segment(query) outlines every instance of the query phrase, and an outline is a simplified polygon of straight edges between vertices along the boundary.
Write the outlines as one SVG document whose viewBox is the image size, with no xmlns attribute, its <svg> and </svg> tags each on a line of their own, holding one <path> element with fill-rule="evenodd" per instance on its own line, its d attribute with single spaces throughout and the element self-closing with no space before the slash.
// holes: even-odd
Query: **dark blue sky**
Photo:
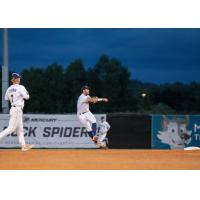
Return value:
<svg viewBox="0 0 200 200">
<path fill-rule="evenodd" d="M 72 61 L 77 58 L 82 58 L 85 67 L 93 67 L 101 55 L 106 53 L 110 58 L 114 57 L 120 60 L 122 64 L 128 67 L 133 79 L 140 80 L 144 82 L 162 83 L 179 81 L 180 82 L 187 83 L 200 80 L 200 29 L 138 29 L 132 28 L 124 29 L 75 29 L 64 28 L 60 29 L 9 29 L 9 65 L 10 69 L 19 72 L 23 69 L 30 66 L 45 67 L 49 64 L 56 62 L 66 67 Z M 2 39 L 0 41 L 0 65 L 2 62 Z M 0 29 L 0 37 L 2 38 L 2 29 Z"/>
</svg>

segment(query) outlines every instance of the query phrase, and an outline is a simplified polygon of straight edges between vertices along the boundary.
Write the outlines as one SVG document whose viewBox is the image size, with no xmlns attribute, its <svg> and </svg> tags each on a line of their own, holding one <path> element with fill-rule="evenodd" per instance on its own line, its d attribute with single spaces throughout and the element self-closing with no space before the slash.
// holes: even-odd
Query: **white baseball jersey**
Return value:
<svg viewBox="0 0 200 200">
<path fill-rule="evenodd" d="M 29 95 L 27 91 L 23 85 L 15 84 L 11 85 L 7 90 L 5 96 L 5 100 L 9 100 L 11 104 L 11 106 L 21 106 L 23 109 L 24 105 L 24 99 L 29 99 Z"/>
<path fill-rule="evenodd" d="M 99 131 L 100 133 L 104 133 L 108 131 L 110 128 L 110 126 L 108 122 L 104 121 L 105 122 L 100 122 L 99 125 Z"/>
<path fill-rule="evenodd" d="M 89 95 L 85 96 L 87 95 L 81 94 L 78 99 L 77 106 L 77 112 L 78 114 L 86 112 L 90 111 L 89 110 L 89 103 L 87 101 L 88 97 L 91 97 Z"/>
<path fill-rule="evenodd" d="M 93 114 L 90 112 L 89 107 L 89 103 L 87 101 L 88 97 L 90 97 L 89 95 L 85 96 L 84 94 L 81 94 L 78 99 L 77 106 L 77 115 L 81 123 L 86 129 L 88 132 L 92 131 L 92 129 L 91 124 L 96 123 L 96 120 Z"/>
<path fill-rule="evenodd" d="M 24 86 L 17 84 L 12 84 L 7 90 L 5 96 L 5 100 L 9 100 L 11 104 L 10 114 L 10 118 L 8 127 L 1 132 L 0 135 L 0 140 L 6 136 L 16 131 L 19 139 L 19 143 L 23 146 L 25 146 L 26 142 L 25 144 L 23 125 L 23 118 L 22 120 L 23 113 L 22 109 L 24 106 L 24 99 L 29 99 L 29 95 L 27 91 Z"/>
</svg>

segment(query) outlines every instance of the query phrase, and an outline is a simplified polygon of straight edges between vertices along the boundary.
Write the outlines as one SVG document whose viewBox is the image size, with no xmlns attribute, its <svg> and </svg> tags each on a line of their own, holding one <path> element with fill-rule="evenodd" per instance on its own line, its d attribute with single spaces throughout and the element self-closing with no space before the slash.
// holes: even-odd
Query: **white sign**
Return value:
<svg viewBox="0 0 200 200">
<path fill-rule="evenodd" d="M 33 144 L 37 148 L 99 148 L 91 140 L 87 133 L 85 128 L 81 124 L 75 114 L 71 115 L 52 115 L 26 114 L 23 116 L 24 130 L 25 140 L 27 144 Z M 19 147 L 19 144 L 17 135 L 15 132 L 0 140 L 0 147 Z M 8 126 L 9 119 L 9 115 L 1 114 L 0 117 L 0 132 Z M 100 120 L 101 116 L 107 117 L 105 114 L 98 114 L 95 116 L 97 120 L 97 124 Z"/>
</svg>

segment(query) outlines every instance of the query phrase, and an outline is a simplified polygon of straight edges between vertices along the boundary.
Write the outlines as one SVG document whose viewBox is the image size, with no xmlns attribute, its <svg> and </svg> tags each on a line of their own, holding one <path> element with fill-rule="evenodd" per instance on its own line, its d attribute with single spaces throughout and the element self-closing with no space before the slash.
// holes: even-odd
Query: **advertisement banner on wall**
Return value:
<svg viewBox="0 0 200 200">
<path fill-rule="evenodd" d="M 27 144 L 33 144 L 37 148 L 99 148 L 91 140 L 87 133 L 85 128 L 81 124 L 75 114 L 71 115 L 36 115 L 26 114 L 23 116 L 23 120 L 25 140 Z M 5 148 L 14 147 L 19 147 L 18 137 L 16 131 L 1 140 L 0 143 L 0 147 L 7 147 Z M 9 115 L 1 114 L 0 117 L 0 132 L 8 126 L 9 119 Z M 107 117 L 105 114 L 97 114 L 95 116 L 97 120 L 97 125 L 100 120 L 101 116 Z"/>
<path fill-rule="evenodd" d="M 196 147 L 200 147 L 200 115 L 153 115 L 152 118 L 152 148 L 159 149 L 183 149 L 187 147 L 195 146 Z"/>
</svg>

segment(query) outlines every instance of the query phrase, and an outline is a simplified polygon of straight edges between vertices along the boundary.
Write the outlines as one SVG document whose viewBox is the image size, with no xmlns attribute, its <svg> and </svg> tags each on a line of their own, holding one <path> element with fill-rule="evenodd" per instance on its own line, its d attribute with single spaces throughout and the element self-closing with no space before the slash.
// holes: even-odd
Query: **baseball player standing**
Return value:
<svg viewBox="0 0 200 200">
<path fill-rule="evenodd" d="M 104 145 L 106 147 L 108 144 L 108 139 L 106 138 L 107 134 L 107 133 L 110 129 L 111 128 L 110 124 L 106 121 L 104 117 L 102 115 L 101 120 L 100 124 L 99 122 L 98 131 L 99 139 L 98 139 L 100 144 Z"/>
<path fill-rule="evenodd" d="M 106 98 L 90 97 L 89 95 L 90 91 L 88 86 L 83 86 L 81 89 L 82 93 L 79 97 L 78 99 L 77 106 L 77 115 L 81 123 L 86 129 L 88 134 L 94 143 L 99 145 L 100 146 L 98 143 L 98 138 L 96 135 L 96 120 L 94 116 L 90 111 L 89 108 L 89 104 L 92 103 L 94 103 L 93 104 L 101 101 L 106 102 L 108 102 L 108 99 Z"/>
<path fill-rule="evenodd" d="M 25 143 L 23 125 L 23 118 L 22 120 L 23 115 L 24 99 L 27 100 L 29 99 L 29 95 L 27 91 L 24 86 L 20 85 L 20 80 L 21 76 L 19 74 L 15 73 L 13 73 L 12 76 L 12 80 L 11 80 L 13 84 L 7 89 L 5 96 L 5 100 L 10 101 L 11 106 L 10 111 L 10 115 L 9 126 L 4 130 L 0 133 L 0 140 L 4 137 L 16 131 L 19 139 L 19 143 L 21 144 L 21 149 L 22 151 L 26 151 L 32 148 L 33 146 Z"/>
</svg>

